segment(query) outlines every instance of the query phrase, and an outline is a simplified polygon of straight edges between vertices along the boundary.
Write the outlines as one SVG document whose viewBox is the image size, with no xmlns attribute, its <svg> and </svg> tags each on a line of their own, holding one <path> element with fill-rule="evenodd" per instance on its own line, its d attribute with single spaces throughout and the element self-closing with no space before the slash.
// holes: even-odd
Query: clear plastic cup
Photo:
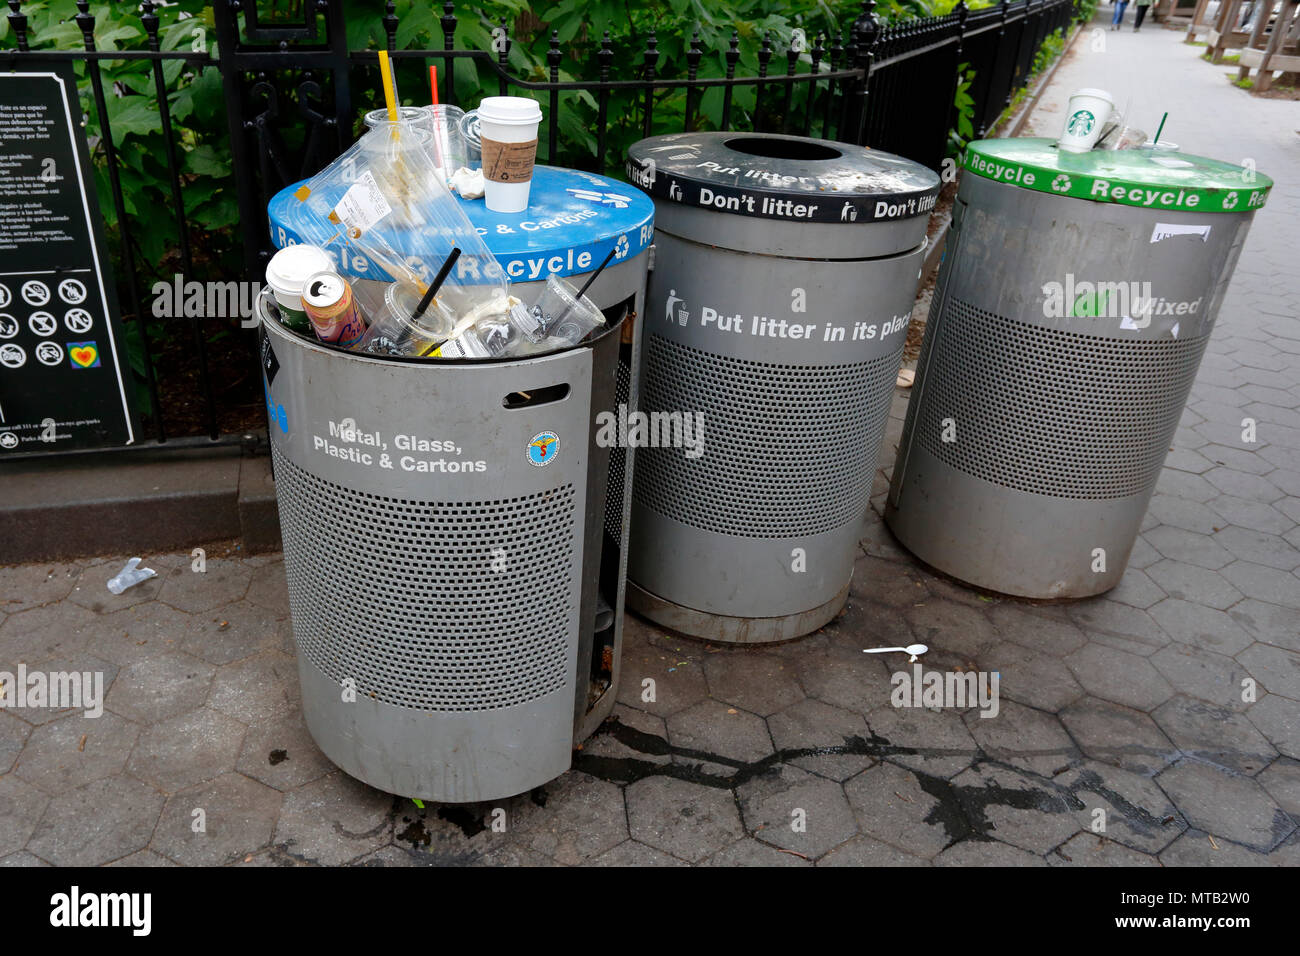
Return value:
<svg viewBox="0 0 1300 956">
<path fill-rule="evenodd" d="M 413 125 L 421 129 L 431 132 L 430 117 L 424 107 L 404 106 L 398 108 L 398 118 L 396 122 Z M 367 112 L 364 117 L 364 121 L 367 127 L 372 129 L 381 127 L 394 122 L 389 117 L 387 109 L 381 108 Z"/>
<path fill-rule="evenodd" d="M 355 351 L 373 355 L 404 356 L 419 355 L 447 339 L 454 327 L 454 318 L 435 300 L 418 319 L 411 318 L 422 296 L 418 289 L 404 283 L 391 283 L 385 291 L 383 308 L 372 318 L 366 334 L 356 346 Z"/>
<path fill-rule="evenodd" d="M 566 280 L 555 274 L 551 274 L 538 300 L 528 312 L 535 324 L 534 328 L 524 331 L 527 338 L 535 344 L 556 340 L 555 345 L 569 347 L 578 344 L 591 331 L 604 323 L 603 313 L 586 295 L 579 297 L 576 289 Z M 522 324 L 522 317 L 512 312 L 516 324 Z"/>
<path fill-rule="evenodd" d="M 465 145 L 467 166 L 472 169 L 481 167 L 482 162 L 481 139 L 481 128 L 477 109 L 465 113 L 461 118 L 460 123 L 461 135 Z"/>
<path fill-rule="evenodd" d="M 461 120 L 465 114 L 463 110 L 457 106 L 440 104 L 421 107 L 426 115 L 426 128 L 432 133 L 433 139 L 432 145 L 436 165 L 442 170 L 444 178 L 449 180 L 457 170 L 467 165 L 466 145 L 461 127 Z"/>
<path fill-rule="evenodd" d="M 497 96 L 484 98 L 478 106 L 486 204 L 489 210 L 505 213 L 519 213 L 527 209 L 538 140 L 538 128 L 543 115 L 535 100 L 524 97 Z"/>
</svg>

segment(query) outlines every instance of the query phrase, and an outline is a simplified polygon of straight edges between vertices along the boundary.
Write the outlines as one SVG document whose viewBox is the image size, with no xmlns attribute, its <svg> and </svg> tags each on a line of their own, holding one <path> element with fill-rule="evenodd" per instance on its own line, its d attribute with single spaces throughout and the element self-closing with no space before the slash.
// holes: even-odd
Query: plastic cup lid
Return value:
<svg viewBox="0 0 1300 956">
<path fill-rule="evenodd" d="M 330 256 L 318 246 L 300 244 L 286 247 L 275 254 L 267 265 L 266 282 L 279 292 L 289 295 L 299 295 L 307 279 L 316 274 L 333 270 L 333 262 Z"/>
<path fill-rule="evenodd" d="M 479 104 L 478 113 L 481 120 L 506 125 L 528 125 L 540 122 L 543 116 L 540 107 L 534 100 L 525 97 L 497 96 L 484 98 Z"/>
</svg>

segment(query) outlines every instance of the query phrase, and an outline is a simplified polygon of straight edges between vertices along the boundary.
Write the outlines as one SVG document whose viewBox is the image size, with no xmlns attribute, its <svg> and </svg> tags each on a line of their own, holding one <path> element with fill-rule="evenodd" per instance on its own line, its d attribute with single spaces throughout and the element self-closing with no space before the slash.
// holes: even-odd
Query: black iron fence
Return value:
<svg viewBox="0 0 1300 956">
<path fill-rule="evenodd" d="M 378 51 L 348 49 L 348 17 L 380 13 L 342 0 L 302 0 L 268 14 L 258 0 L 214 0 L 211 9 L 216 45 L 182 42 L 160 29 L 159 2 L 141 2 L 142 49 L 101 49 L 90 3 L 78 0 L 72 20 L 81 36 L 80 48 L 49 49 L 34 32 L 21 0 L 8 0 L 8 35 L 0 44 L 0 69 L 20 70 L 38 62 L 71 61 L 85 71 L 97 159 L 113 213 L 121 300 L 131 327 L 132 367 L 148 400 L 151 446 L 248 442 L 247 432 L 262 424 L 251 332 L 231 334 L 231 323 L 191 316 L 183 369 L 160 369 L 155 347 L 159 332 L 145 304 L 146 272 L 159 264 L 142 260 L 142 236 L 173 233 L 166 260 L 180 275 L 202 277 L 204 225 L 186 208 L 195 179 L 183 158 L 192 145 L 179 141 L 172 115 L 176 77 L 218 72 L 230 148 L 229 188 L 236 194 L 239 258 L 246 279 L 258 280 L 271 250 L 266 203 L 280 189 L 319 170 L 354 140 L 358 87 L 374 90 Z M 971 12 L 962 3 L 951 15 L 882 25 L 872 0 L 866 0 L 857 16 L 839 29 L 793 33 L 784 43 L 766 32 L 758 41 L 757 70 L 738 76 L 742 39 L 734 32 L 725 50 L 705 49 L 697 33 L 685 45 L 686 75 L 661 76 L 657 35 L 600 39 L 589 79 L 568 79 L 571 55 L 552 32 L 543 76 L 520 76 L 510 65 L 511 23 L 490 21 L 491 49 L 458 49 L 454 40 L 461 17 L 477 15 L 446 1 L 438 19 L 442 48 L 398 49 L 402 22 L 388 2 L 381 17 L 388 52 L 399 63 L 438 64 L 442 102 L 457 103 L 458 74 L 472 63 L 484 92 L 535 94 L 546 108 L 539 161 L 599 171 L 616 169 L 623 159 L 614 131 L 644 135 L 707 128 L 787 132 L 862 144 L 904 155 L 937 170 L 952 149 L 950 134 L 960 118 L 954 102 L 959 83 L 969 80 L 967 121 L 974 136 L 983 136 L 1025 84 L 1044 38 L 1071 23 L 1075 0 L 1018 0 Z M 143 63 L 152 80 L 162 146 L 160 190 L 168 209 L 141 209 L 129 201 L 113 124 L 122 98 L 140 93 L 128 83 L 105 80 L 106 65 Z M 565 141 L 562 109 L 579 95 L 590 110 L 594 143 L 584 148 Z M 706 117 L 703 98 L 720 88 L 722 107 Z M 231 364 L 249 371 L 236 377 L 247 386 L 242 393 L 229 382 Z M 706 57 L 721 63 L 720 76 L 702 75 Z M 737 90 L 753 89 L 752 107 L 739 108 Z M 221 337 L 219 371 L 213 368 L 213 336 Z M 639 56 L 626 56 L 629 42 L 640 48 Z M 186 417 L 167 414 L 182 406 Z"/>
</svg>

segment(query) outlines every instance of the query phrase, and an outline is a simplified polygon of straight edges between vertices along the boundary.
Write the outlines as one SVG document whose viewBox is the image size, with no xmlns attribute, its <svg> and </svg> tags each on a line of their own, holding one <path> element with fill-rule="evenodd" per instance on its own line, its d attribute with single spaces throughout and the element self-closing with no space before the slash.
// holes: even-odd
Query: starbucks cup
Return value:
<svg viewBox="0 0 1300 956">
<path fill-rule="evenodd" d="M 1104 126 L 1114 108 L 1114 101 L 1107 92 L 1097 89 L 1082 89 L 1069 96 L 1064 130 L 1057 142 L 1058 149 L 1074 152 L 1086 152 L 1092 149 L 1101 133 Z"/>
<path fill-rule="evenodd" d="M 485 197 L 487 208 L 495 212 L 512 213 L 523 212 L 527 207 L 537 148 L 538 128 L 542 115 L 539 105 L 529 97 L 488 97 L 482 100 L 477 110 L 481 136 L 482 166 L 485 179 Z"/>
<path fill-rule="evenodd" d="M 334 262 L 325 250 L 316 246 L 299 244 L 288 246 L 275 254 L 267 265 L 266 281 L 273 293 L 284 325 L 298 332 L 312 335 L 312 327 L 305 312 L 302 300 L 303 289 L 308 279 L 316 274 L 334 270 Z"/>
</svg>

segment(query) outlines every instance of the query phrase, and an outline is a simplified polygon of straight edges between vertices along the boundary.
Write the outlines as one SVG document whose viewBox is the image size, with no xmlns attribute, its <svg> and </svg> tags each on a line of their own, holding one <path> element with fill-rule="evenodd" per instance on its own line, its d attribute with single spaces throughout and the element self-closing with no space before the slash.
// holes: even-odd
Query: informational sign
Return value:
<svg viewBox="0 0 1300 956">
<path fill-rule="evenodd" d="M 93 183 L 74 74 L 70 64 L 51 64 L 33 72 L 0 73 L 0 457 L 17 454 L 131 444 L 136 440 L 137 426 L 128 393 L 125 346 Z"/>
</svg>

